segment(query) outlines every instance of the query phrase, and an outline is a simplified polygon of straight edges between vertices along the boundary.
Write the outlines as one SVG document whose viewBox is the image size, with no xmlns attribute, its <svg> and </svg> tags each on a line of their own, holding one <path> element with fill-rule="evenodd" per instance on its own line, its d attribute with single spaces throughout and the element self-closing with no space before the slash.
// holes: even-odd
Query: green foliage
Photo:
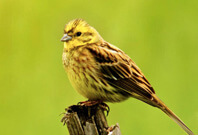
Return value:
<svg viewBox="0 0 198 135">
<path fill-rule="evenodd" d="M 153 86 L 158 96 L 196 133 L 198 133 L 198 110 L 197 106 L 198 100 L 197 84 L 198 66 L 198 20 L 197 16 L 198 10 L 198 1 L 194 0 L 184 1 L 174 1 L 142 0 L 110 1 L 100 0 L 101 1 L 62 0 L 51 1 L 31 0 L 27 1 L 21 0 L 14 1 L 0 0 L 0 86 L 0 134 L 3 135 L 48 135 L 52 134 L 63 135 L 68 134 L 67 130 L 60 122 L 61 116 L 58 115 L 64 111 L 65 107 L 86 99 L 75 92 L 66 76 L 61 59 L 63 45 L 60 41 L 63 34 L 63 29 L 65 25 L 70 19 L 81 18 L 85 19 L 88 23 L 96 28 L 104 39 L 124 50 L 136 63 L 141 69 Z M 130 99 L 122 103 L 110 104 L 111 111 L 108 117 L 109 124 L 119 123 L 123 134 L 174 135 L 176 134 L 185 135 L 185 132 L 162 112 L 154 108 L 134 99 Z"/>
</svg>

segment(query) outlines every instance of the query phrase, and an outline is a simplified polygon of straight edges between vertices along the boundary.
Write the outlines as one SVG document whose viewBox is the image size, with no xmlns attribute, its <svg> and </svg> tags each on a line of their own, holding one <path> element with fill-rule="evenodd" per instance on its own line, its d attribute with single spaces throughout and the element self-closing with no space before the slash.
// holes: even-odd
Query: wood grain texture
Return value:
<svg viewBox="0 0 198 135">
<path fill-rule="evenodd" d="M 70 135 L 121 135 L 120 129 L 118 124 L 117 124 L 114 126 L 109 127 L 107 122 L 105 113 L 103 112 L 106 110 L 99 105 L 89 106 L 89 107 L 78 105 L 74 105 L 72 106 L 71 106 L 66 109 L 66 114 L 65 112 L 64 116 L 61 121 L 62 122 L 67 125 L 68 130 Z"/>
</svg>

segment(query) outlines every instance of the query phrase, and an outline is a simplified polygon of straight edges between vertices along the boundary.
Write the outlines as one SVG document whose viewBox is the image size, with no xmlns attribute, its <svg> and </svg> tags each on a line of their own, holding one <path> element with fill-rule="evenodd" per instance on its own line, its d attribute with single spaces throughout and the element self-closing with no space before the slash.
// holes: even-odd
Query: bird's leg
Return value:
<svg viewBox="0 0 198 135">
<path fill-rule="evenodd" d="M 108 115 L 110 110 L 109 106 L 105 103 L 99 100 L 88 100 L 86 101 L 78 102 L 78 105 L 90 107 L 89 106 L 99 105 L 103 110 L 107 111 L 107 117 Z"/>
<path fill-rule="evenodd" d="M 96 100 L 88 100 L 86 101 L 78 102 L 78 105 L 84 106 L 88 106 L 86 107 L 90 106 L 94 106 L 94 105 L 102 103 L 102 101 Z"/>
</svg>

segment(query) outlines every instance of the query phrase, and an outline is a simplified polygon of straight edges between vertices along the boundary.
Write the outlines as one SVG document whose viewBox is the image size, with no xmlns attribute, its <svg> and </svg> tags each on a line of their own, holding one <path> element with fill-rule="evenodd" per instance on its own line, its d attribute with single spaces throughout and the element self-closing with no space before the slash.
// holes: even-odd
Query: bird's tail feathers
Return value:
<svg viewBox="0 0 198 135">
<path fill-rule="evenodd" d="M 190 135 L 194 135 L 194 134 L 184 123 L 181 119 L 168 108 L 154 93 L 153 97 L 153 101 L 157 104 L 155 105 L 159 108 L 165 113 L 174 121 L 184 130 L 186 130 L 184 131 Z"/>
</svg>

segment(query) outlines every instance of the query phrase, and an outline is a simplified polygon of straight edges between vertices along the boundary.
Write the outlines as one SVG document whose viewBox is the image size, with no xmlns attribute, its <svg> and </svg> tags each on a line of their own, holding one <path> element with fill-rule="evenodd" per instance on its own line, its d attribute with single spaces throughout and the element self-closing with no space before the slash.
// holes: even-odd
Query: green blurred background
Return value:
<svg viewBox="0 0 198 135">
<path fill-rule="evenodd" d="M 68 134 L 67 128 L 62 126 L 60 113 L 64 112 L 64 108 L 81 101 L 86 100 L 73 89 L 64 71 L 61 60 L 63 45 L 60 41 L 63 34 L 63 29 L 66 23 L 71 20 L 77 18 L 84 18 L 88 23 L 96 28 L 104 39 L 122 49 L 136 62 L 155 89 L 157 94 L 197 135 L 198 131 L 198 59 L 198 0 L 178 0 L 174 1 L 170 0 L 160 2 L 157 0 L 132 0 L 112 1 L 102 0 L 98 1 L 86 0 L 58 0 L 54 1 L 40 0 L 1 0 L 0 3 L 0 134 L 3 135 L 63 135 Z M 109 103 L 111 110 L 108 120 L 109 125 L 119 123 L 123 135 L 186 135 L 183 130 L 161 111 L 137 100 L 131 98 L 125 102 L 113 104 Z"/>
</svg>

